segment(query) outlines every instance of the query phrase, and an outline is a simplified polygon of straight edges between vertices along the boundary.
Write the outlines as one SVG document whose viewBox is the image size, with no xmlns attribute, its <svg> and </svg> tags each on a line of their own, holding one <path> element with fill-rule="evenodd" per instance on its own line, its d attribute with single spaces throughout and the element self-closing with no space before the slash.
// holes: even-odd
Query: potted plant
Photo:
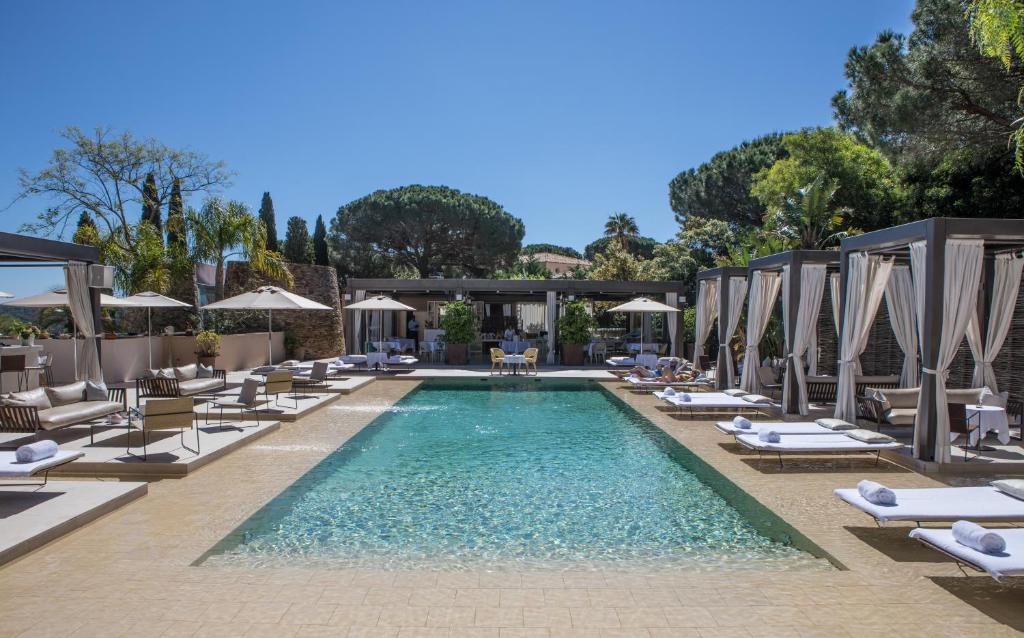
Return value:
<svg viewBox="0 0 1024 638">
<path fill-rule="evenodd" d="M 221 337 L 218 333 L 211 331 L 202 331 L 195 336 L 197 363 L 212 367 L 216 358 L 220 353 Z"/>
<path fill-rule="evenodd" d="M 19 333 L 21 340 L 21 345 L 26 346 L 30 346 L 34 345 L 35 339 L 40 333 L 40 331 L 38 327 L 32 324 L 21 324 Z"/>
<path fill-rule="evenodd" d="M 588 312 L 584 301 L 573 301 L 563 306 L 563 313 L 556 323 L 558 338 L 562 348 L 561 358 L 564 365 L 582 365 L 584 358 L 584 345 L 590 342 L 593 331 L 596 325 L 595 319 Z"/>
<path fill-rule="evenodd" d="M 477 334 L 477 319 L 471 305 L 462 300 L 447 303 L 444 308 L 444 314 L 440 322 L 440 326 L 445 332 L 440 338 L 447 343 L 447 355 L 449 364 L 458 365 L 465 365 L 468 361 L 468 354 L 469 344 L 475 341 Z"/>
</svg>

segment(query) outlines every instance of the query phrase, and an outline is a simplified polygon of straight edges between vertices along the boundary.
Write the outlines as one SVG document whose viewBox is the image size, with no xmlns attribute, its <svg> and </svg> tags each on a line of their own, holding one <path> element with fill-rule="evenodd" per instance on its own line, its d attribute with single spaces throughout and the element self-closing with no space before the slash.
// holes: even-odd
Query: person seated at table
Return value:
<svg viewBox="0 0 1024 638">
<path fill-rule="evenodd" d="M 516 333 L 512 326 L 505 329 L 503 336 L 503 340 L 507 341 L 511 341 L 515 339 Z"/>
</svg>

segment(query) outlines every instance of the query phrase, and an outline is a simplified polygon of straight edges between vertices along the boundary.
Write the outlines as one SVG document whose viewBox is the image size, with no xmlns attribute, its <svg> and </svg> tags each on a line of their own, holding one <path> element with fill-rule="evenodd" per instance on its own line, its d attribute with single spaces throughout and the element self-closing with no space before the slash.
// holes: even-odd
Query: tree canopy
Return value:
<svg viewBox="0 0 1024 638">
<path fill-rule="evenodd" d="M 396 266 L 409 268 L 422 278 L 435 273 L 451 271 L 473 277 L 482 277 L 497 269 L 511 267 L 518 257 L 525 229 L 522 221 L 505 211 L 500 205 L 485 197 L 466 193 L 444 186 L 411 185 L 390 190 L 375 192 L 341 207 L 331 223 L 331 233 L 336 244 L 348 251 L 361 244 L 363 249 L 380 253 Z"/>
<path fill-rule="evenodd" d="M 326 227 L 322 215 L 318 215 L 315 224 L 314 232 L 312 237 L 314 258 L 314 264 L 324 266 L 329 265 L 329 252 L 326 239 L 327 235 Z"/>
<path fill-rule="evenodd" d="M 285 260 L 291 263 L 306 264 L 312 263 L 313 257 L 312 244 L 306 221 L 302 217 L 294 216 L 288 219 L 283 247 L 281 252 Z"/>
<path fill-rule="evenodd" d="M 261 203 L 258 212 L 259 219 L 263 222 L 266 229 L 266 249 L 274 251 L 279 250 L 276 217 L 272 198 L 270 192 L 264 192 L 261 199 Z"/>
<path fill-rule="evenodd" d="M 638 258 L 649 259 L 653 258 L 654 250 L 658 243 L 655 239 L 649 237 L 635 236 L 626 236 L 623 243 L 616 237 L 604 236 L 592 242 L 585 247 L 584 254 L 587 260 L 593 261 L 597 255 L 609 250 L 612 244 L 623 246 L 626 252 Z"/>
<path fill-rule="evenodd" d="M 525 255 L 529 255 L 541 253 L 550 253 L 579 259 L 583 259 L 583 255 L 577 250 L 573 248 L 546 243 L 535 243 L 524 245 L 521 250 L 521 254 Z"/>
</svg>

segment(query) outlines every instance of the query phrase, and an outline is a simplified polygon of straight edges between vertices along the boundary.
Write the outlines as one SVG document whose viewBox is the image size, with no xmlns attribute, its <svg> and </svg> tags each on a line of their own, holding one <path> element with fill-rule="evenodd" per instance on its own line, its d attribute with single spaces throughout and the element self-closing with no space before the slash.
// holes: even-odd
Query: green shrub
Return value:
<svg viewBox="0 0 1024 638">
<path fill-rule="evenodd" d="M 195 339 L 197 350 L 196 354 L 201 356 L 212 357 L 219 355 L 221 342 L 221 337 L 218 333 L 211 331 L 204 331 L 197 334 Z"/>
<path fill-rule="evenodd" d="M 559 342 L 563 344 L 569 344 L 582 345 L 590 342 L 592 333 L 596 326 L 596 321 L 587 311 L 586 303 L 582 301 L 573 301 L 564 306 L 562 315 L 558 320 L 556 324 Z"/>
<path fill-rule="evenodd" d="M 442 337 L 444 341 L 450 344 L 463 344 L 467 345 L 476 341 L 477 331 L 477 319 L 471 305 L 463 301 L 448 302 L 444 307 L 444 314 L 440 322 L 440 326 L 445 332 Z"/>
</svg>

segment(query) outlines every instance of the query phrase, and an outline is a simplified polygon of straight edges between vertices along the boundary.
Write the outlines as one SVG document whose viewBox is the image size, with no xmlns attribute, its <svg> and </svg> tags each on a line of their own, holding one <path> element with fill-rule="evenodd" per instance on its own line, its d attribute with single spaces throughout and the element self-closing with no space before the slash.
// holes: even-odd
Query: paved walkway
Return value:
<svg viewBox="0 0 1024 638">
<path fill-rule="evenodd" d="M 657 399 L 615 388 L 615 392 L 850 568 L 831 572 L 749 572 L 649 574 L 606 572 L 373 572 L 192 567 L 191 563 L 262 505 L 376 416 L 375 410 L 323 410 L 279 430 L 184 479 L 153 482 L 146 497 L 0 570 L 0 636 L 333 636 L 397 638 L 465 636 L 476 638 L 791 636 L 1005 636 L 1024 628 L 1023 586 L 1001 586 L 984 577 L 966 578 L 951 564 L 905 540 L 906 527 L 881 528 L 831 498 L 831 490 L 870 476 L 897 487 L 935 485 L 931 479 L 884 464 L 879 469 L 861 459 L 787 464 L 783 471 L 767 461 L 762 468 L 706 423 L 680 421 L 655 409 Z M 413 380 L 387 380 L 340 398 L 336 406 L 386 407 L 417 385 Z"/>
</svg>

